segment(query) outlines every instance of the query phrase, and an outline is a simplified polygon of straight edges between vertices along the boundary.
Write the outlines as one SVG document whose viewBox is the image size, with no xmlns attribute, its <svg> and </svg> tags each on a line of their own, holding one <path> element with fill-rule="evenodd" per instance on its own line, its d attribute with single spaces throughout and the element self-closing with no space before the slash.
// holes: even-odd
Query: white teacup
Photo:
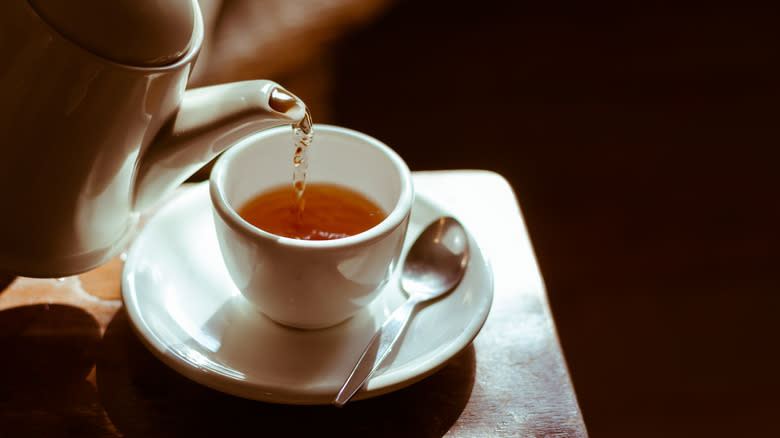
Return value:
<svg viewBox="0 0 780 438">
<path fill-rule="evenodd" d="M 370 303 L 380 292 L 398 263 L 406 233 L 414 195 L 410 172 L 403 160 L 390 148 L 378 140 L 353 130 L 327 125 L 315 125 L 313 142 L 308 151 L 309 162 L 307 183 L 330 183 L 345 186 L 362 194 L 380 206 L 388 214 L 384 220 L 369 230 L 345 238 L 320 241 L 299 240 L 271 234 L 248 223 L 236 211 L 261 192 L 283 184 L 292 184 L 294 141 L 291 128 L 287 126 L 269 129 L 245 138 L 222 155 L 213 168 L 210 180 L 210 191 L 218 240 L 226 267 L 234 282 L 245 298 L 271 319 L 285 325 L 308 329 L 324 328 L 342 322 Z"/>
</svg>

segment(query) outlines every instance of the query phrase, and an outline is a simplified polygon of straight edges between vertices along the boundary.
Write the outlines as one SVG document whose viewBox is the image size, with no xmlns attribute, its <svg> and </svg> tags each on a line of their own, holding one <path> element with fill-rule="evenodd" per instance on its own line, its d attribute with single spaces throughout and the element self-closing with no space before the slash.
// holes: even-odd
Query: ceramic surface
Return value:
<svg viewBox="0 0 780 438">
<path fill-rule="evenodd" d="M 397 264 L 406 232 L 409 214 L 414 198 L 410 170 L 398 154 L 378 140 L 350 129 L 326 125 L 314 125 L 314 142 L 308 149 L 307 184 L 328 183 L 349 187 L 372 200 L 388 214 L 379 224 L 364 232 L 336 240 L 310 241 L 280 237 L 252 226 L 237 214 L 236 210 L 262 191 L 290 183 L 295 148 L 290 127 L 273 128 L 248 137 L 222 155 L 212 170 L 210 184 L 217 236 L 226 267 L 242 294 L 275 321 L 298 328 L 322 328 L 340 323 L 373 300 Z"/>
<path fill-rule="evenodd" d="M 107 261 L 123 248 L 137 221 L 137 213 L 158 199 L 239 138 L 257 130 L 301 120 L 305 110 L 301 101 L 293 110 L 281 114 L 268 106 L 269 93 L 282 87 L 268 80 L 217 85 L 184 92 L 203 40 L 203 24 L 196 0 L 192 0 L 192 36 L 187 50 L 166 66 L 144 67 L 118 63 L 87 50 L 58 32 L 36 13 L 26 0 L 0 1 L 0 78 L 0 195 L 5 209 L 0 218 L 0 270 L 31 277 L 57 277 L 82 272 Z"/>
<path fill-rule="evenodd" d="M 75 2 L 54 0 L 26 0 L 45 21 L 63 35 L 91 52 L 123 64 L 144 66 L 165 65 L 175 61 L 185 53 L 192 44 L 194 18 L 199 2 L 192 0 L 79 0 Z"/>
<path fill-rule="evenodd" d="M 207 185 L 202 184 L 181 193 L 151 218 L 129 251 L 122 277 L 122 295 L 131 323 L 142 341 L 162 361 L 178 372 L 199 383 L 230 394 L 261 401 L 290 404 L 325 404 L 331 401 L 374 332 L 407 297 L 398 287 L 398 270 L 379 296 L 366 308 L 342 324 L 324 330 L 296 330 L 277 324 L 264 316 L 245 300 L 233 284 L 219 255 Z M 418 310 L 394 353 L 358 395 L 358 399 L 372 397 L 402 388 L 432 374 L 472 342 L 486 320 L 493 297 L 492 272 L 478 243 L 470 235 L 471 257 L 464 279 L 450 295 Z M 404 253 L 425 226 L 439 216 L 452 214 L 428 199 L 418 197 L 414 202 Z"/>
</svg>

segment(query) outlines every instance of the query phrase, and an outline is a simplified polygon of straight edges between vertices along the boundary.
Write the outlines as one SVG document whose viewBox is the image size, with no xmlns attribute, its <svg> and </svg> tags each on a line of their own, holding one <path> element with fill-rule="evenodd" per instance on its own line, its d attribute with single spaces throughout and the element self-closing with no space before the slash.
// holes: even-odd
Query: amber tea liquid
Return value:
<svg viewBox="0 0 780 438">
<path fill-rule="evenodd" d="M 312 183 L 307 185 L 301 201 L 295 188 L 286 184 L 260 193 L 238 210 L 239 215 L 252 225 L 276 235 L 305 240 L 328 240 L 342 238 L 357 234 L 367 230 L 380 223 L 386 216 L 385 212 L 375 203 L 356 191 L 339 185 L 316 183 Z M 304 210 L 298 210 L 302 204 Z"/>
<path fill-rule="evenodd" d="M 293 127 L 294 152 L 292 185 L 283 185 L 260 193 L 238 210 L 239 215 L 254 226 L 277 235 L 304 240 L 329 240 L 347 237 L 368 230 L 383 220 L 386 215 L 384 211 L 372 201 L 352 189 L 332 184 L 311 184 L 307 186 L 306 179 L 308 167 L 308 149 L 312 142 L 314 133 L 310 111 L 307 107 L 305 117 Z"/>
</svg>

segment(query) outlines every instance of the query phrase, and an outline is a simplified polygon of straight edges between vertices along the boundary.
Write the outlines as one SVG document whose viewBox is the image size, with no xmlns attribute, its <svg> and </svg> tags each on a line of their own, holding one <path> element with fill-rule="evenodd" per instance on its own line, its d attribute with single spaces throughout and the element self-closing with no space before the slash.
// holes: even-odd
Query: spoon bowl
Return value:
<svg viewBox="0 0 780 438">
<path fill-rule="evenodd" d="M 419 300 L 427 300 L 436 298 L 452 290 L 461 280 L 468 262 L 468 242 L 465 230 L 457 220 L 451 217 L 442 217 L 433 222 L 422 232 L 408 252 L 402 269 L 401 282 L 402 289 L 411 296 L 417 296 Z"/>
<path fill-rule="evenodd" d="M 454 289 L 462 279 L 468 264 L 469 252 L 468 237 L 464 228 L 457 220 L 451 217 L 442 217 L 429 224 L 418 237 L 408 252 L 401 273 L 401 287 L 409 296 L 406 302 L 396 309 L 372 338 L 333 402 L 334 406 L 341 407 L 347 403 L 368 380 L 387 357 L 406 326 L 418 304 L 441 297 Z M 377 351 L 372 361 L 371 351 Z"/>
</svg>

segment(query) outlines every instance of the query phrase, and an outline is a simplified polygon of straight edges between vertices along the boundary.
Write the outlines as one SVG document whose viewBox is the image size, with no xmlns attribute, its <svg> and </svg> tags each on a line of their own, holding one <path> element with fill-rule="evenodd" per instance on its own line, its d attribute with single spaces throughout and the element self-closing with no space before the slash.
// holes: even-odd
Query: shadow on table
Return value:
<svg viewBox="0 0 780 438">
<path fill-rule="evenodd" d="M 37 304 L 16 307 L 0 311 L 0 349 L 2 356 L 0 363 L 0 436 L 113 436 L 113 428 L 98 404 L 98 395 L 95 389 L 86 379 L 94 365 L 100 342 L 100 327 L 94 317 L 82 309 L 68 305 L 54 304 Z"/>
<path fill-rule="evenodd" d="M 97 365 L 97 383 L 100 400 L 114 425 L 126 437 L 162 437 L 220 435 L 256 433 L 260 436 L 317 436 L 334 433 L 344 436 L 441 436 L 449 430 L 466 406 L 474 384 L 476 363 L 474 347 L 470 346 L 454 358 L 439 372 L 409 387 L 380 397 L 352 403 L 340 409 L 330 406 L 291 406 L 257 402 L 232 396 L 201 386 L 176 373 L 152 355 L 141 343 L 133 332 L 123 309 L 111 321 L 104 336 Z"/>
</svg>

